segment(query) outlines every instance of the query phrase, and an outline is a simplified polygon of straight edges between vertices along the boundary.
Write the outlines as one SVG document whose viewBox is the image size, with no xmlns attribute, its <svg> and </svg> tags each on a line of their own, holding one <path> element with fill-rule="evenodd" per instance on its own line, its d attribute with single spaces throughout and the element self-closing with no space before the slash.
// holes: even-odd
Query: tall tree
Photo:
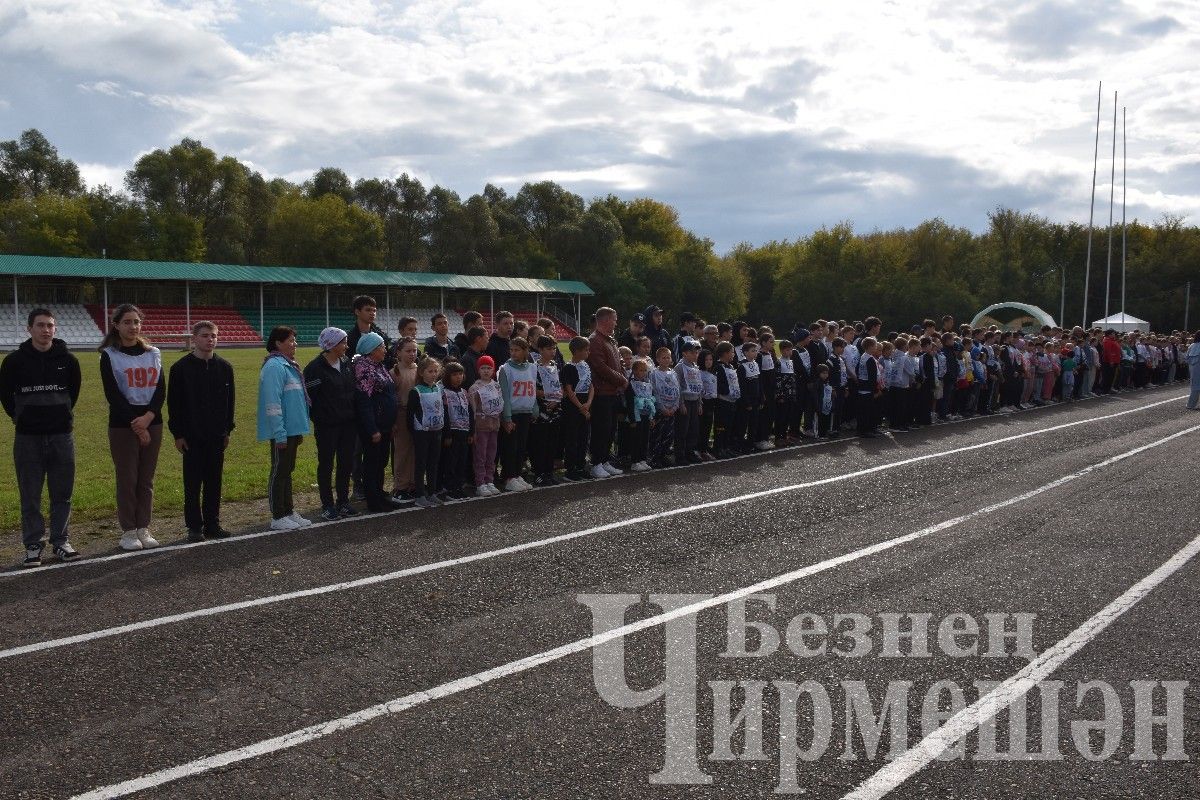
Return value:
<svg viewBox="0 0 1200 800">
<path fill-rule="evenodd" d="M 0 141 L 0 201 L 14 199 L 19 197 L 32 198 L 44 193 L 53 193 L 70 196 L 80 195 L 84 189 L 77 166 L 72 160 L 59 158 L 57 150 L 38 129 L 30 129 L 23 132 L 17 140 Z"/>
</svg>

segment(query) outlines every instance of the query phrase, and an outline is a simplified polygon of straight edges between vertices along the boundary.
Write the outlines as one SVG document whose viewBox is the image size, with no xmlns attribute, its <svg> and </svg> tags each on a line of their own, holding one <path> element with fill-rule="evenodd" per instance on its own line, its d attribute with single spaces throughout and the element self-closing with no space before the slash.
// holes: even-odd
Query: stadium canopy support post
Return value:
<svg viewBox="0 0 1200 800">
<path fill-rule="evenodd" d="M 581 294 L 577 293 L 576 300 L 576 317 L 577 333 L 582 336 L 582 305 Z"/>
<path fill-rule="evenodd" d="M 264 294 L 263 285 L 260 281 L 259 288 L 259 300 L 260 322 L 260 336 L 266 339 L 265 326 L 264 301 Z"/>
<path fill-rule="evenodd" d="M 187 331 L 190 331 L 192 323 L 191 321 L 190 300 L 190 281 L 185 281 L 185 315 Z"/>
<path fill-rule="evenodd" d="M 329 286 L 326 284 L 324 288 L 325 292 L 325 327 L 330 327 L 330 309 L 329 290 Z"/>
<path fill-rule="evenodd" d="M 490 318 L 489 316 L 490 323 L 493 327 L 494 331 L 495 307 L 495 295 L 494 291 L 490 291 Z"/>
<path fill-rule="evenodd" d="M 391 320 L 392 315 L 391 314 L 390 287 L 385 287 L 385 302 L 388 315 L 388 319 Z"/>
<path fill-rule="evenodd" d="M 445 308 L 444 288 L 439 288 L 439 311 L 444 314 Z"/>
<path fill-rule="evenodd" d="M 18 291 L 18 278 L 15 274 L 13 277 L 13 304 L 14 322 L 20 328 L 19 302 Z"/>
<path fill-rule="evenodd" d="M 108 278 L 103 278 L 103 320 L 107 321 L 109 312 L 108 309 Z"/>
</svg>

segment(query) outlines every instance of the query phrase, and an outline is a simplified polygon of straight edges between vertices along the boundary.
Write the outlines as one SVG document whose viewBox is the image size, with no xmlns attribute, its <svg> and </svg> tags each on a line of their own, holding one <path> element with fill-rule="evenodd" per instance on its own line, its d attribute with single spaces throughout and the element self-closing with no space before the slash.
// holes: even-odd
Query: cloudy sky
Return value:
<svg viewBox="0 0 1200 800">
<path fill-rule="evenodd" d="M 321 166 L 342 166 L 353 178 L 409 173 L 469 196 L 489 181 L 514 190 L 526 181 L 553 179 L 583 196 L 651 196 L 676 206 L 684 225 L 726 250 L 738 242 L 791 238 L 849 219 L 859 231 L 915 224 L 936 216 L 979 231 L 997 204 L 1086 223 L 1090 193 L 1098 80 L 1104 80 L 1096 220 L 1107 223 L 1114 89 L 1128 110 L 1128 216 L 1150 221 L 1170 213 L 1200 221 L 1200 2 L 1069 2 L 752 2 L 445 0 L 438 2 L 258 2 L 123 0 L 0 0 L 0 140 L 35 126 L 80 166 L 88 182 L 116 184 L 139 155 L 189 135 L 270 175 L 301 181 Z M 1117 216 L 1121 197 L 1121 145 L 1118 139 Z"/>
</svg>

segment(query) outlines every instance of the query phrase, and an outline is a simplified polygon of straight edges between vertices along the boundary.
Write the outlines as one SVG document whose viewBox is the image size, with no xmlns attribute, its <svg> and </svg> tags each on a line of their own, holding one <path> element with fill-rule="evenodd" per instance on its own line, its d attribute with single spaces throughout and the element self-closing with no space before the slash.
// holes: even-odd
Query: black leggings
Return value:
<svg viewBox="0 0 1200 800">
<path fill-rule="evenodd" d="M 527 457 L 528 441 L 532 417 L 531 413 L 513 413 L 511 421 L 516 425 L 512 432 L 506 432 L 501 427 L 499 444 L 502 469 L 502 479 L 506 482 L 520 476 Z"/>
<path fill-rule="evenodd" d="M 438 468 L 440 459 L 442 432 L 414 430 L 412 434 L 414 450 L 414 482 L 417 495 L 431 496 L 436 490 L 438 483 Z"/>
</svg>

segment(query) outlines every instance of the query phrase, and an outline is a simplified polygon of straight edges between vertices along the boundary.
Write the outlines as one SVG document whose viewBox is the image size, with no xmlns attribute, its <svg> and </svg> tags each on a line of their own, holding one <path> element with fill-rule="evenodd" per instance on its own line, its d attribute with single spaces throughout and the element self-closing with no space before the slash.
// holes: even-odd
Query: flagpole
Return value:
<svg viewBox="0 0 1200 800">
<path fill-rule="evenodd" d="M 1126 224 L 1126 185 L 1127 163 L 1126 116 L 1126 109 L 1122 107 L 1122 134 L 1123 156 L 1123 189 L 1122 212 L 1122 253 L 1121 266 L 1122 270 L 1121 283 L 1121 304 L 1122 314 L 1125 314 L 1126 288 L 1126 269 L 1127 247 Z"/>
<path fill-rule="evenodd" d="M 1108 228 L 1108 240 L 1105 305 L 1105 318 L 1107 319 L 1110 313 L 1110 297 L 1113 233 L 1113 223 L 1115 188 L 1115 155 L 1117 108 L 1117 92 L 1114 91 L 1114 102 L 1112 148 L 1112 155 L 1110 181 L 1110 216 Z"/>
<path fill-rule="evenodd" d="M 1100 109 L 1102 85 L 1102 80 L 1098 89 L 1096 131 L 1095 138 L 1093 175 L 1091 199 L 1091 208 L 1089 219 L 1084 291 L 1083 298 L 1083 319 L 1081 326 L 1087 329 L 1087 310 L 1090 275 L 1090 270 L 1094 213 L 1095 190 L 1098 158 L 1098 141 L 1100 118 Z"/>
</svg>

